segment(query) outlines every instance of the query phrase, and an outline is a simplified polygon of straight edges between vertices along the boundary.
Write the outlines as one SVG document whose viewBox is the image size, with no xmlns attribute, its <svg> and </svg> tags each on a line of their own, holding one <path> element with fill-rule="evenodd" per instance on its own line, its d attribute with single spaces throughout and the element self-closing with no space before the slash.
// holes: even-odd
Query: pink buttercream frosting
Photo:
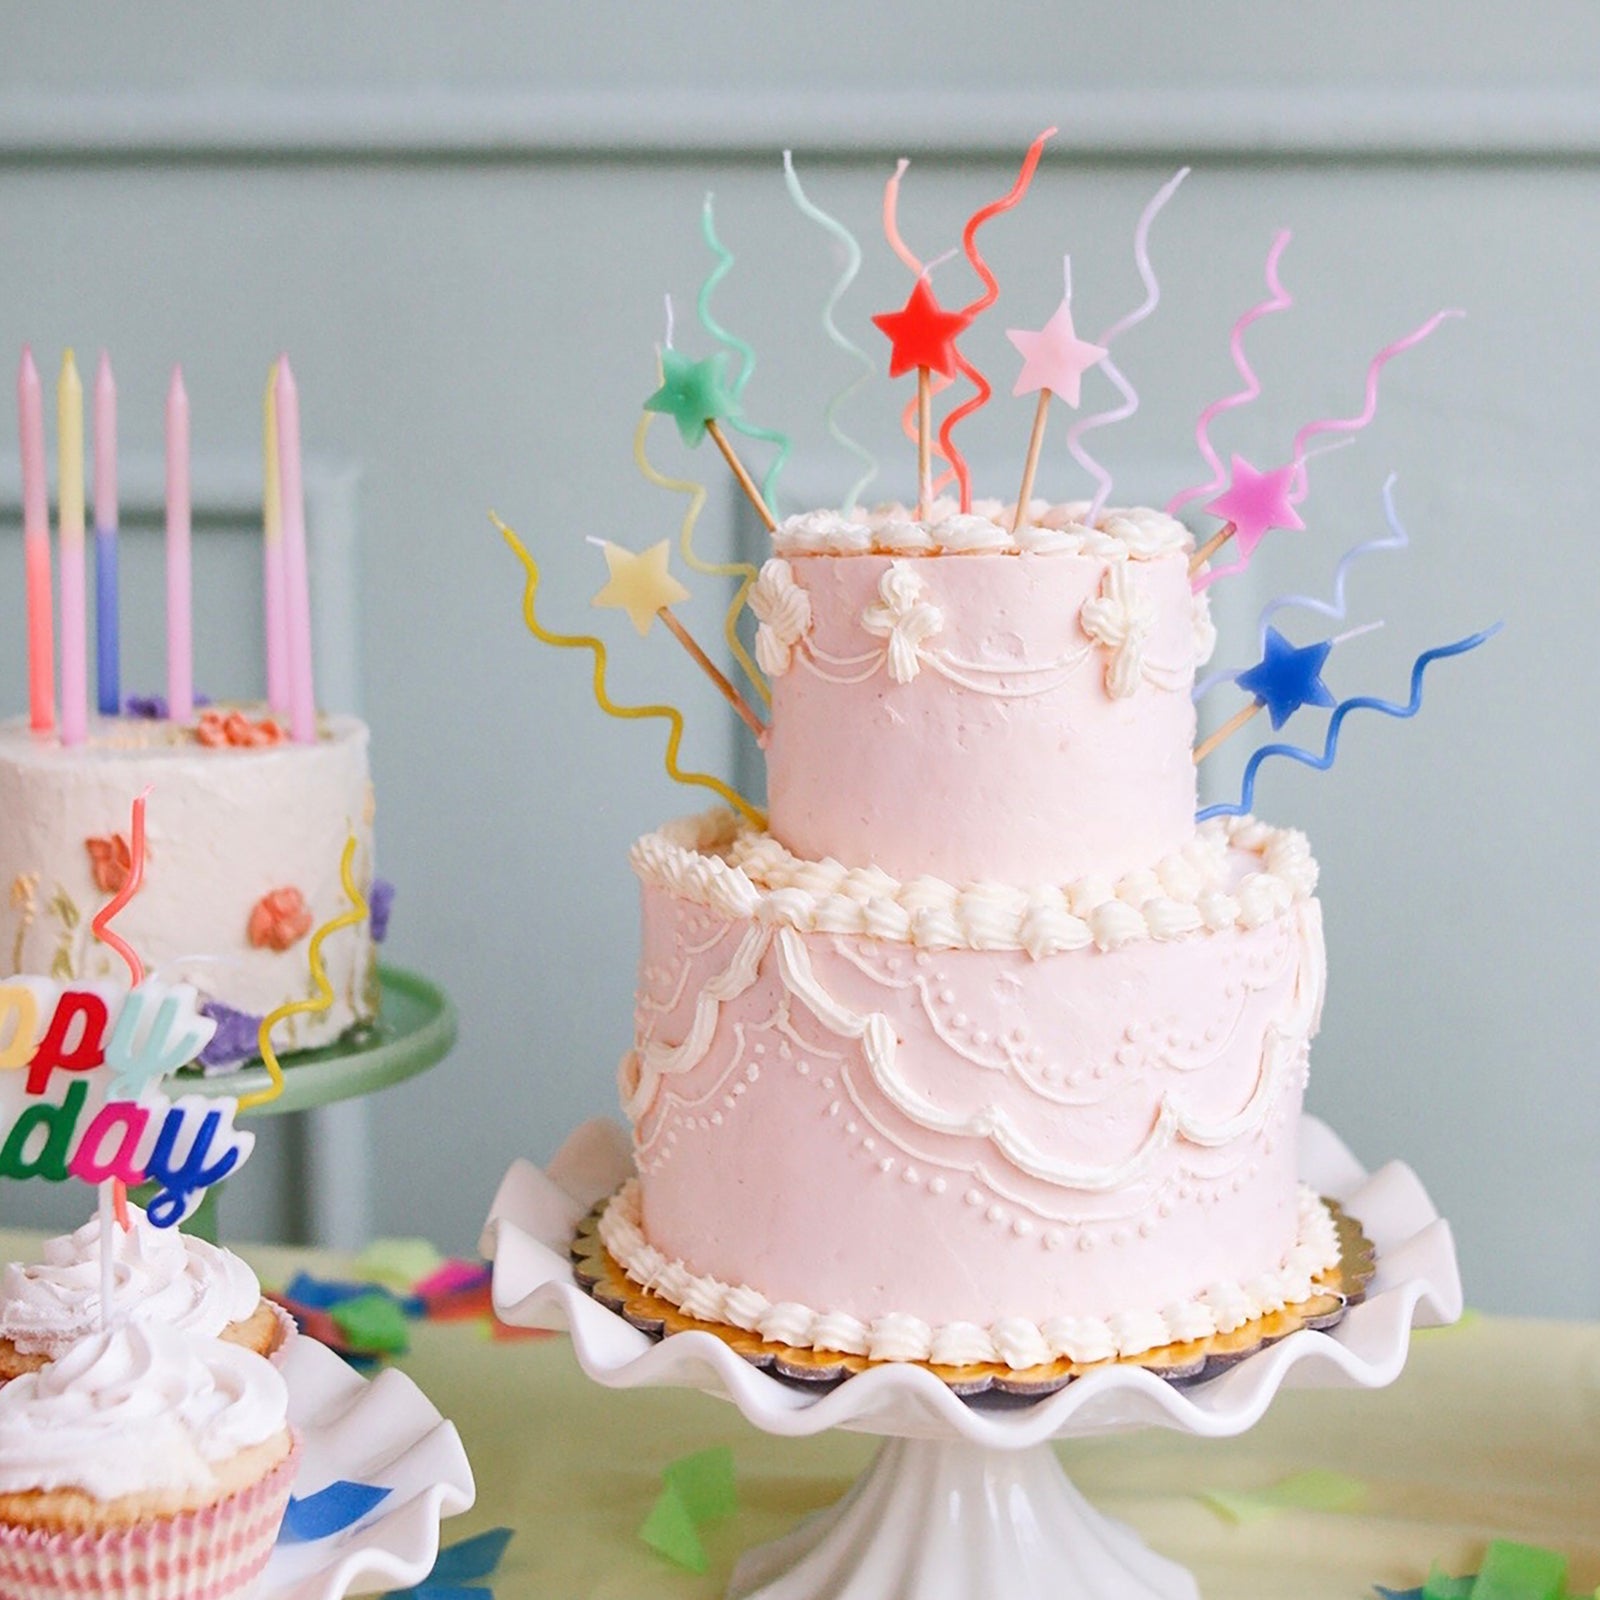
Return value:
<svg viewBox="0 0 1600 1600">
<path fill-rule="evenodd" d="M 1182 549 L 1140 561 L 1090 553 L 974 553 L 915 557 L 796 555 L 786 562 L 794 586 L 805 595 L 809 628 L 789 649 L 787 670 L 775 677 L 767 760 L 771 832 L 796 855 L 882 868 L 901 879 L 927 873 L 956 882 L 985 878 L 1021 884 L 1127 872 L 1181 848 L 1193 832 L 1196 786 L 1191 750 L 1196 722 L 1190 696 L 1197 653 L 1196 613 Z M 1108 693 L 1108 675 L 1129 693 Z"/>
</svg>

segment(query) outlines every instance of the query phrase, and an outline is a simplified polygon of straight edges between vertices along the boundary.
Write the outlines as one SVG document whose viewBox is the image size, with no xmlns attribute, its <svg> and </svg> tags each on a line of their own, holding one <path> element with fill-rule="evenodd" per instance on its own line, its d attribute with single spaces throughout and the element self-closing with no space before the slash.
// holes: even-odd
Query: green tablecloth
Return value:
<svg viewBox="0 0 1600 1600">
<path fill-rule="evenodd" d="M 1506 1536 L 1563 1549 L 1572 1560 L 1572 1590 L 1586 1594 L 1600 1583 L 1600 1326 L 1484 1318 L 1416 1337 L 1406 1374 L 1389 1390 L 1283 1393 L 1260 1426 L 1238 1439 L 1206 1442 L 1159 1430 L 1061 1447 L 1074 1481 L 1100 1508 L 1135 1525 L 1152 1545 L 1196 1571 L 1206 1600 L 1358 1600 L 1375 1580 L 1400 1587 L 1421 1583 L 1434 1557 L 1456 1572 L 1474 1568 L 1489 1537 Z M 446 1527 L 447 1541 L 501 1523 L 517 1534 L 494 1588 L 497 1600 L 705 1600 L 720 1595 L 740 1550 L 778 1535 L 845 1492 L 876 1446 L 874 1440 L 844 1433 L 791 1442 L 760 1435 L 725 1402 L 678 1390 L 607 1391 L 583 1378 L 565 1338 L 493 1344 L 472 1324 L 418 1324 L 404 1367 L 460 1429 L 478 1478 L 478 1505 Z M 679 1455 L 716 1443 L 733 1447 L 742 1509 L 705 1532 L 712 1570 L 704 1577 L 683 1573 L 654 1556 L 635 1536 L 660 1487 L 660 1470 Z M 1263 1489 L 1314 1466 L 1354 1475 L 1368 1486 L 1363 1505 L 1353 1513 L 1290 1511 L 1234 1526 L 1196 1496 L 1209 1489 Z M 295 1266 L 336 1277 L 342 1264 L 335 1258 L 246 1250 L 269 1281 L 284 1281 Z"/>
</svg>

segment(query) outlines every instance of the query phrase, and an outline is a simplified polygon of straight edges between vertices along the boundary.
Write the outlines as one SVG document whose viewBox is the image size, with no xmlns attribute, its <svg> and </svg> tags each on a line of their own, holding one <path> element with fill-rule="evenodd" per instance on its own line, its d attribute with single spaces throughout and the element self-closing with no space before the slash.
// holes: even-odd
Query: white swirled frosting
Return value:
<svg viewBox="0 0 1600 1600">
<path fill-rule="evenodd" d="M 606 1206 L 599 1233 L 612 1257 L 634 1281 L 700 1320 L 729 1323 L 773 1343 L 859 1355 L 880 1361 L 924 1361 L 951 1366 L 1001 1363 L 1017 1371 L 1062 1359 L 1084 1364 L 1137 1355 L 1167 1345 L 1230 1333 L 1247 1322 L 1313 1298 L 1315 1277 L 1339 1261 L 1337 1229 L 1325 1204 L 1305 1186 L 1299 1190 L 1297 1240 L 1282 1266 L 1244 1283 L 1226 1282 L 1210 1286 L 1200 1296 L 1156 1309 L 1129 1310 L 1106 1317 L 1060 1317 L 1042 1323 L 1011 1316 L 987 1326 L 958 1321 L 936 1327 L 914 1316 L 894 1312 L 867 1322 L 841 1311 L 822 1313 L 793 1302 L 774 1303 L 748 1285 L 732 1285 L 694 1273 L 650 1244 L 643 1231 L 639 1185 L 631 1179 Z"/>
<path fill-rule="evenodd" d="M 1216 819 L 1200 827 L 1187 847 L 1146 870 L 1113 881 L 1088 877 L 1068 885 L 953 884 L 927 875 L 904 883 L 874 867 L 851 869 L 836 861 L 806 862 L 727 811 L 717 810 L 666 825 L 635 843 L 631 861 L 638 876 L 718 912 L 812 932 L 856 934 L 908 942 L 922 949 L 1024 949 L 1034 958 L 1082 948 L 1116 949 L 1140 940 L 1174 941 L 1208 930 L 1259 927 L 1314 894 L 1318 870 L 1304 835 L 1247 818 Z"/>
<path fill-rule="evenodd" d="M 926 518 L 918 519 L 914 510 L 895 503 L 853 512 L 811 511 L 792 516 L 779 525 L 772 538 L 779 555 L 888 553 L 897 555 L 952 554 L 984 552 L 1099 555 L 1115 559 L 1147 560 L 1191 548 L 1190 531 L 1173 517 L 1147 508 L 1107 508 L 1092 526 L 1086 522 L 1090 509 L 1088 501 L 1055 505 L 1042 500 L 1031 501 L 1020 527 L 1013 531 L 1015 508 L 994 500 L 977 500 L 965 514 L 953 500 L 939 500 L 929 507 Z"/>
<path fill-rule="evenodd" d="M 81 1341 L 50 1366 L 14 1379 L 0 1390 L 0 1493 L 75 1488 L 102 1502 L 144 1492 L 207 1490 L 217 1478 L 213 1467 L 275 1437 L 284 1430 L 288 1397 L 283 1377 L 267 1360 L 249 1351 L 212 1339 L 145 1323 L 128 1321 Z"/>
<path fill-rule="evenodd" d="M 134 1319 L 210 1336 L 253 1315 L 261 1301 L 260 1286 L 255 1273 L 234 1254 L 173 1229 L 154 1228 L 140 1209 L 130 1206 L 131 1230 L 114 1227 L 114 1306 Z M 74 1232 L 46 1242 L 41 1264 L 8 1264 L 0 1278 L 0 1334 L 22 1354 L 58 1357 L 73 1343 L 99 1328 L 101 1307 L 100 1222 L 98 1216 Z"/>
</svg>

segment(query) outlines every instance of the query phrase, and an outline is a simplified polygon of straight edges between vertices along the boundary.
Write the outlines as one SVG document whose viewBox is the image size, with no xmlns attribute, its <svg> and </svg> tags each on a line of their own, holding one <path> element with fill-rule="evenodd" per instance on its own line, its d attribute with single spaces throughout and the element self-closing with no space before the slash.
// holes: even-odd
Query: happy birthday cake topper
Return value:
<svg viewBox="0 0 1600 1600">
<path fill-rule="evenodd" d="M 172 1227 L 196 1210 L 205 1190 L 230 1176 L 250 1157 L 255 1136 L 234 1128 L 235 1100 L 195 1094 L 169 1098 L 161 1082 L 196 1058 L 215 1033 L 217 1022 L 201 1014 L 193 986 L 147 979 L 137 954 L 111 925 L 142 886 L 146 854 L 146 795 L 134 800 L 128 880 L 91 922 L 94 935 L 123 958 L 130 982 L 64 982 L 22 975 L 0 982 L 0 1176 L 15 1179 L 76 1180 L 114 1188 L 120 1213 L 128 1188 L 154 1186 L 145 1212 L 155 1227 Z"/>
</svg>

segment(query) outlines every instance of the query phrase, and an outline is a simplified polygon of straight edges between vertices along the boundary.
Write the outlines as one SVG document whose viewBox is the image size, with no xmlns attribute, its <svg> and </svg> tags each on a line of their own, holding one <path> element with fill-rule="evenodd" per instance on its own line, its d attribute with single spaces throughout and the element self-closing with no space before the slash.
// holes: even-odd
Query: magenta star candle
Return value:
<svg viewBox="0 0 1600 1600">
<path fill-rule="evenodd" d="M 166 596 L 168 712 L 172 721 L 187 722 L 193 714 L 191 530 L 190 429 L 189 405 L 180 367 L 174 368 L 166 406 Z"/>
<path fill-rule="evenodd" d="M 316 723 L 301 450 L 300 419 L 297 390 L 287 355 L 280 357 L 275 382 L 283 556 L 285 578 L 291 737 L 300 744 L 316 741 Z"/>
<path fill-rule="evenodd" d="M 30 348 L 24 347 L 18 375 L 19 436 L 23 483 L 25 580 L 30 714 L 31 729 L 45 734 L 54 730 L 54 651 L 51 568 L 49 537 L 49 496 L 44 437 L 42 388 Z"/>
<path fill-rule="evenodd" d="M 88 697 L 88 647 L 84 471 L 84 395 L 73 352 L 69 349 L 64 355 L 57 390 L 58 525 L 60 546 L 61 624 L 61 740 L 68 747 L 83 744 L 87 737 Z"/>
<path fill-rule="evenodd" d="M 108 353 L 101 351 L 94 388 L 94 503 L 96 598 L 97 704 L 101 716 L 114 716 L 120 711 L 120 636 L 118 548 L 118 492 L 116 462 L 116 389 Z"/>
</svg>

